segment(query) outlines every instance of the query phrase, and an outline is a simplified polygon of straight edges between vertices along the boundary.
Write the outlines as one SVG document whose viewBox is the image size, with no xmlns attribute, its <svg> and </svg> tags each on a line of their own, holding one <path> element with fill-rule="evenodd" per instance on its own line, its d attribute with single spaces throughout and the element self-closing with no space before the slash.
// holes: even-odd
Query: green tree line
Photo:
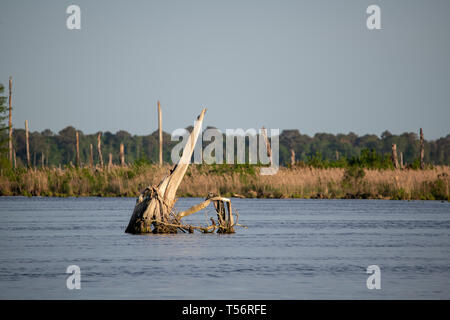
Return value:
<svg viewBox="0 0 450 320">
<path fill-rule="evenodd" d="M 296 155 L 296 161 L 315 166 L 341 166 L 338 164 L 353 164 L 361 166 L 386 167 L 391 155 L 391 147 L 393 143 L 397 144 L 398 154 L 403 153 L 403 161 L 409 164 L 416 163 L 420 153 L 420 145 L 417 133 L 404 133 L 400 135 L 394 135 L 387 131 L 383 132 L 380 137 L 376 135 L 369 135 L 359 136 L 353 133 L 336 135 L 324 133 L 317 133 L 312 137 L 301 133 L 297 130 L 283 130 L 279 136 L 280 148 L 280 163 L 287 166 L 290 162 L 292 148 Z M 41 132 L 29 132 L 29 140 L 31 164 L 41 165 L 43 156 L 45 166 L 67 165 L 71 163 L 76 164 L 76 129 L 70 126 L 56 133 L 48 129 Z M 115 133 L 107 132 L 102 132 L 102 152 L 104 164 L 108 164 L 108 154 L 111 153 L 115 164 L 119 164 L 119 147 L 122 142 L 125 148 L 125 159 L 127 163 L 133 163 L 137 161 L 143 161 L 151 163 L 157 163 L 159 150 L 158 131 L 143 136 L 133 135 L 125 131 L 119 131 Z M 450 165 L 450 134 L 445 137 L 435 140 L 425 142 L 425 163 L 437 165 Z M 93 153 L 94 163 L 99 163 L 99 157 L 97 147 L 97 133 L 87 135 L 78 130 L 80 138 L 80 159 L 83 164 L 89 164 L 90 150 L 90 144 L 93 144 Z M 16 154 L 17 166 L 26 166 L 26 145 L 24 129 L 14 129 L 13 136 L 13 144 Z M 163 132 L 163 158 L 165 162 L 171 163 L 171 150 L 179 141 L 171 141 L 170 134 Z M 211 142 L 203 142 L 204 147 Z"/>
</svg>

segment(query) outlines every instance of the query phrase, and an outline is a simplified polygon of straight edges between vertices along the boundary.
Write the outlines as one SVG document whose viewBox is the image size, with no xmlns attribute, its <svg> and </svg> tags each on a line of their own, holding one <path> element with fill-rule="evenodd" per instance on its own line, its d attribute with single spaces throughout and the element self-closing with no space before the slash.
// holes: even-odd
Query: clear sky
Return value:
<svg viewBox="0 0 450 320">
<path fill-rule="evenodd" d="M 269 128 L 292 129 L 311 135 L 320 132 L 338 133 L 379 134 L 387 129 L 393 133 L 416 132 L 423 126 L 426 138 L 433 139 L 449 134 L 450 103 L 450 0 L 347 1 L 325 0 L 296 1 L 278 0 L 237 0 L 124 1 L 44 0 L 40 1 L 0 0 L 0 82 L 7 87 L 8 77 L 13 75 L 13 127 L 23 128 L 25 119 L 29 119 L 31 131 L 48 129 L 57 132 L 70 124 L 86 133 L 125 130 L 133 134 L 149 134 L 157 128 L 156 101 L 160 100 L 163 108 L 164 128 L 167 132 L 190 125 L 203 107 L 208 107 L 204 125 L 222 128 L 259 128 L 263 125 Z M 72 3 L 81 7 L 81 30 L 67 30 L 66 25 L 66 9 Z M 366 26 L 366 9 L 371 3 L 381 7 L 381 30 L 368 30 Z"/>
</svg>

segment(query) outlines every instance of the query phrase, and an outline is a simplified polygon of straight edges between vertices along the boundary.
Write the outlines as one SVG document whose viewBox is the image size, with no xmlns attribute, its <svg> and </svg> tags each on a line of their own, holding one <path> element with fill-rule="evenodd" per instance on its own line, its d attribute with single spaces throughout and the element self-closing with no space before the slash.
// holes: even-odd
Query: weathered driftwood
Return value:
<svg viewBox="0 0 450 320">
<path fill-rule="evenodd" d="M 213 194 L 208 195 L 205 201 L 189 209 L 178 214 L 174 212 L 174 205 L 176 201 L 176 192 L 186 172 L 196 144 L 199 135 L 201 131 L 202 124 L 206 109 L 203 109 L 197 120 L 184 148 L 182 155 L 178 163 L 171 169 L 169 174 L 165 176 L 158 186 L 149 186 L 139 195 L 131 218 L 125 232 L 134 234 L 149 233 L 175 233 L 179 230 L 192 233 L 195 229 L 204 232 L 213 232 L 216 230 L 220 233 L 234 233 L 234 225 L 237 225 L 233 216 L 230 200 Z M 212 219 L 212 224 L 204 227 L 185 224 L 181 223 L 182 218 L 206 208 L 210 203 L 214 204 L 217 214 L 217 223 Z"/>
<path fill-rule="evenodd" d="M 200 132 L 204 116 L 206 109 L 204 109 L 199 116 L 183 150 L 183 154 L 178 163 L 174 166 L 169 175 L 164 178 L 157 187 L 152 186 L 145 189 L 139 197 L 128 226 L 125 232 L 134 234 L 141 233 L 176 233 L 178 228 L 169 224 L 180 224 L 172 210 L 175 202 L 175 194 L 188 167 L 198 136 Z"/>
</svg>

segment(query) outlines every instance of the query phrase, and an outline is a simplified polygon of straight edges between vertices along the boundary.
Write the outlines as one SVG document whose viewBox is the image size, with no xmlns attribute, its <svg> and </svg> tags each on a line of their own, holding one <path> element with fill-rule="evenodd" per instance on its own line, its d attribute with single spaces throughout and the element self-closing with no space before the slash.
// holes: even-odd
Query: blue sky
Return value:
<svg viewBox="0 0 450 320">
<path fill-rule="evenodd" d="M 434 139 L 449 134 L 450 102 L 450 1 L 379 1 L 375 0 L 333 1 L 198 0 L 170 1 L 49 1 L 0 0 L 0 80 L 6 87 L 9 75 L 14 78 L 13 126 L 23 128 L 25 119 L 29 120 L 31 130 L 41 131 L 47 128 L 57 132 L 70 124 L 86 133 L 125 130 L 133 134 L 149 134 L 157 128 L 156 101 L 160 99 L 163 110 L 164 130 L 169 132 L 190 125 L 203 106 L 208 108 L 204 125 L 222 128 L 261 128 L 297 129 L 311 136 L 317 132 L 371 134 L 379 135 L 386 129 L 394 133 L 417 131 L 423 126 L 426 137 Z M 369 31 L 366 26 L 366 7 L 375 3 L 381 7 L 381 30 Z M 67 30 L 66 25 L 66 9 L 72 3 L 81 7 L 81 30 Z"/>
</svg>

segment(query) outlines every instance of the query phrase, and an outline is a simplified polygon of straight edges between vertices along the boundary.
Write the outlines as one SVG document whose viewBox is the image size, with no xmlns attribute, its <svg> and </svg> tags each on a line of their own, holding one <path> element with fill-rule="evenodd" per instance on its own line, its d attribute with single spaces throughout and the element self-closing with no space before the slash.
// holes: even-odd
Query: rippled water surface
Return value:
<svg viewBox="0 0 450 320">
<path fill-rule="evenodd" d="M 57 299 L 343 299 L 450 299 L 450 204 L 434 201 L 326 200 L 233 199 L 233 204 L 239 211 L 241 224 L 247 225 L 249 229 L 237 228 L 235 235 L 205 234 L 150 235 L 138 236 L 124 233 L 136 200 L 131 198 L 17 198 L 1 197 L 0 202 L 0 298 Z M 81 290 L 67 290 L 65 269 L 70 265 L 78 265 L 81 269 Z M 366 270 L 369 265 L 378 265 L 381 270 L 381 290 L 368 290 L 366 286 L 367 275 Z M 198 203 L 203 199 L 179 199 L 177 209 L 184 209 Z M 198 212 L 190 222 L 206 223 L 205 212 Z M 213 216 L 212 208 L 206 214 Z"/>
</svg>

